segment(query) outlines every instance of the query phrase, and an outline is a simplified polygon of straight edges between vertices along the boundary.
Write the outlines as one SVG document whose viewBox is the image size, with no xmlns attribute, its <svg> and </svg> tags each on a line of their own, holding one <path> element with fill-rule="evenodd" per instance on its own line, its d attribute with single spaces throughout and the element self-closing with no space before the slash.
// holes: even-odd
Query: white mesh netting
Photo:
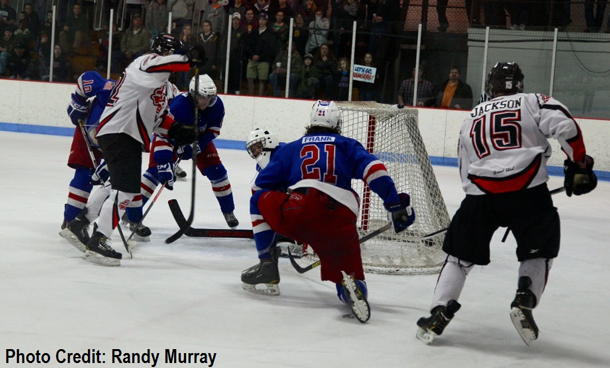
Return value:
<svg viewBox="0 0 610 368">
<path fill-rule="evenodd" d="M 446 254 L 440 249 L 444 238 L 444 232 L 426 239 L 421 239 L 429 234 L 448 227 L 450 219 L 418 127 L 417 110 L 405 108 L 401 109 L 393 108 L 389 105 L 372 102 L 337 102 L 342 111 L 342 134 L 360 141 L 365 148 L 377 156 L 385 164 L 399 191 L 409 193 L 416 216 L 416 221 L 406 231 L 398 235 L 391 229 L 362 244 L 362 257 L 366 272 L 390 274 L 427 274 L 439 272 Z M 352 184 L 361 199 L 361 211 L 359 225 L 362 236 L 388 224 L 387 213 L 381 199 L 359 180 L 354 180 Z"/>
</svg>

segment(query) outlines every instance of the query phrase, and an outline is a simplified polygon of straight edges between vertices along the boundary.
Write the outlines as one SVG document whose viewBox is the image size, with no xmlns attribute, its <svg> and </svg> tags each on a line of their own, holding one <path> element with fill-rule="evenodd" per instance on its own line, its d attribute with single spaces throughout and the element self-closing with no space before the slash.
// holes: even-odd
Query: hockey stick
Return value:
<svg viewBox="0 0 610 368">
<path fill-rule="evenodd" d="M 118 190 L 114 201 L 114 207 L 113 211 L 114 213 L 113 217 L 116 216 L 117 220 L 117 226 L 122 242 L 130 256 L 130 258 L 134 258 L 133 257 L 131 249 L 136 247 L 136 242 L 132 240 L 126 240 L 121 227 L 120 223 L 118 201 Z"/>
<path fill-rule="evenodd" d="M 565 187 L 560 187 L 550 191 L 549 193 L 552 195 L 563 192 L 565 191 Z M 510 232 L 510 228 L 507 228 L 505 233 L 501 241 L 502 242 L 504 243 L 506 240 Z"/>
<path fill-rule="evenodd" d="M 90 158 L 91 159 L 94 171 L 97 169 L 97 161 L 93 152 L 93 151 L 90 140 L 85 128 L 83 120 L 78 120 L 78 125 L 86 145 Z"/>
<path fill-rule="evenodd" d="M 288 251 L 291 264 L 296 271 L 300 273 L 304 273 L 310 270 L 319 266 L 320 262 L 319 260 L 305 267 L 301 267 L 295 260 L 291 253 L 289 248 Z M 361 244 L 382 233 L 392 228 L 392 223 L 388 223 L 380 228 L 364 236 L 359 240 L 360 244 Z M 417 241 L 424 240 L 434 237 L 439 234 L 446 232 L 449 228 L 444 228 L 420 237 L 412 237 L 410 236 L 405 238 L 413 241 Z"/>
<path fill-rule="evenodd" d="M 253 234 L 252 230 L 240 229 L 218 229 L 196 228 L 190 226 L 186 226 L 187 221 L 182 212 L 176 199 L 170 199 L 168 203 L 172 214 L 177 223 L 180 228 L 186 227 L 184 235 L 192 237 L 211 237 L 234 238 L 240 238 L 251 239 L 253 238 Z"/>
<path fill-rule="evenodd" d="M 193 128 L 196 137 L 192 143 L 192 170 L 191 203 L 191 207 L 189 216 L 185 224 L 174 234 L 164 241 L 168 244 L 172 243 L 182 236 L 191 225 L 194 219 L 195 202 L 196 184 L 197 160 L 197 145 L 198 121 L 199 113 L 198 100 L 199 78 L 199 67 L 195 67 L 195 91 L 194 106 L 195 110 L 194 115 Z"/>
<path fill-rule="evenodd" d="M 166 187 L 166 183 L 164 183 L 158 191 L 155 196 L 146 210 L 138 223 L 134 228 L 134 229 L 131 233 L 127 241 L 130 241 L 134 235 L 137 229 L 143 222 L 146 217 L 150 211 L 152 207 L 165 187 Z"/>
</svg>

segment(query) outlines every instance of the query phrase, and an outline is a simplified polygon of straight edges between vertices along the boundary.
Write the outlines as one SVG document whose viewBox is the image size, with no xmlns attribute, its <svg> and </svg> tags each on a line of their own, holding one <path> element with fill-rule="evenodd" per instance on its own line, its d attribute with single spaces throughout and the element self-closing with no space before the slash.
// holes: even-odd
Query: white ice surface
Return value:
<svg viewBox="0 0 610 368">
<path fill-rule="evenodd" d="M 240 272 L 258 262 L 254 245 L 250 240 L 183 238 L 168 246 L 163 241 L 178 229 L 165 202 L 177 197 L 186 215 L 190 209 L 191 163 L 182 164 L 190 181 L 176 183 L 174 191 L 164 191 L 145 222 L 153 231 L 150 243 L 139 244 L 132 259 L 124 259 L 118 268 L 97 266 L 82 260 L 82 254 L 58 235 L 69 182 L 74 172 L 65 165 L 72 138 L 0 132 L 1 249 L 0 264 L 0 366 L 17 366 L 6 362 L 7 349 L 54 354 L 59 348 L 79 354 L 95 348 L 105 354 L 103 367 L 120 366 L 111 362 L 112 348 L 131 353 L 150 351 L 163 355 L 165 349 L 177 349 L 181 352 L 217 353 L 214 367 L 500 367 L 610 367 L 610 299 L 609 234 L 610 183 L 602 181 L 592 194 L 569 198 L 562 193 L 553 197 L 562 219 L 562 250 L 555 262 L 541 304 L 534 313 L 542 334 L 532 347 L 526 347 L 510 322 L 509 309 L 516 288 L 518 267 L 512 235 L 504 245 L 500 241 L 504 231 L 496 232 L 492 246 L 492 264 L 472 270 L 460 300 L 462 308 L 444 333 L 430 347 L 415 339 L 416 319 L 427 315 L 436 276 L 399 276 L 367 275 L 372 316 L 367 325 L 341 316 L 349 312 L 336 298 L 334 284 L 319 281 L 319 269 L 299 276 L 285 259 L 280 261 L 282 295 L 275 297 L 256 296 L 241 289 Z M 229 172 L 241 228 L 249 228 L 249 185 L 255 165 L 244 150 L 220 150 L 221 157 Z M 198 176 L 194 227 L 227 228 L 207 179 Z M 449 210 L 453 215 L 463 197 L 456 168 L 434 167 Z M 551 177 L 549 188 L 562 186 L 562 178 Z M 115 231 L 114 247 L 125 252 Z M 145 363 L 121 366 L 150 367 Z M 206 366 L 210 364 L 187 364 L 177 366 Z M 68 366 L 55 364 L 19 366 Z M 175 366 L 159 362 L 158 367 Z M 92 364 L 72 364 L 80 367 Z"/>
</svg>

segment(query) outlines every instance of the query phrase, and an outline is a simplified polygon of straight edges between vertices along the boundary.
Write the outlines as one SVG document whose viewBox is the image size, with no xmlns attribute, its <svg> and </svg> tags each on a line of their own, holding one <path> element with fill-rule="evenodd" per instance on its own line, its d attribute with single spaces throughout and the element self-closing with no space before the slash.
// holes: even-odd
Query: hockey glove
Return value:
<svg viewBox="0 0 610 368">
<path fill-rule="evenodd" d="M 166 189 L 173 190 L 173 185 L 175 181 L 175 166 L 173 162 L 162 164 L 157 166 L 158 174 L 157 174 L 159 182 L 166 185 Z"/>
<path fill-rule="evenodd" d="M 196 133 L 191 126 L 186 126 L 179 122 L 175 122 L 171 127 L 168 132 L 169 137 L 173 139 L 178 146 L 191 144 L 197 137 Z"/>
<path fill-rule="evenodd" d="M 187 53 L 189 61 L 191 68 L 200 67 L 202 67 L 205 63 L 207 59 L 205 49 L 200 45 L 195 45 L 189 49 Z"/>
<path fill-rule="evenodd" d="M 84 121 L 87 117 L 89 106 L 87 99 L 75 93 L 72 93 L 72 99 L 70 104 L 68 107 L 67 112 L 73 124 L 77 126 L 79 125 L 79 121 Z"/>
<path fill-rule="evenodd" d="M 385 207 L 388 212 L 388 220 L 391 221 L 395 231 L 397 234 L 407 229 L 414 222 L 415 218 L 415 214 L 413 209 L 410 203 L 410 196 L 405 193 L 399 193 L 400 203 L 389 203 L 385 204 Z"/>
<path fill-rule="evenodd" d="M 109 172 L 105 160 L 102 160 L 95 170 L 91 177 L 91 184 L 94 185 L 103 185 L 109 178 Z"/>
<path fill-rule="evenodd" d="M 591 156 L 586 155 L 584 160 L 585 168 L 581 168 L 578 164 L 570 160 L 564 160 L 564 176 L 565 174 L 564 185 L 568 197 L 571 197 L 572 194 L 576 195 L 580 195 L 588 193 L 595 189 L 597 184 L 597 178 L 593 170 L 594 160 Z"/>
<path fill-rule="evenodd" d="M 193 157 L 193 152 L 192 145 L 181 145 L 183 146 L 179 146 L 176 150 L 176 153 L 181 160 L 189 160 Z M 201 151 L 198 144 L 196 149 L 198 155 Z"/>
</svg>

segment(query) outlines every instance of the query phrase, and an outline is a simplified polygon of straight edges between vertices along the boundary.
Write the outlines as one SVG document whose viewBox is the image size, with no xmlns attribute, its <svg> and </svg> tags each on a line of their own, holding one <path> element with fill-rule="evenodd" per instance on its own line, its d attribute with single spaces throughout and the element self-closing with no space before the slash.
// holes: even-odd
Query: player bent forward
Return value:
<svg viewBox="0 0 610 368">
<path fill-rule="evenodd" d="M 430 317 L 419 319 L 417 337 L 427 343 L 442 333 L 460 307 L 458 300 L 468 274 L 475 265 L 487 265 L 490 261 L 490 242 L 493 234 L 500 226 L 510 228 L 517 242 L 517 257 L 520 264 L 517 293 L 511 305 L 510 317 L 519 334 L 527 345 L 538 338 L 539 331 L 531 312 L 540 302 L 553 260 L 558 254 L 560 242 L 560 220 L 547 186 L 548 177 L 546 163 L 551 154 L 548 138 L 556 138 L 569 158 L 565 162 L 565 186 L 567 194 L 584 194 L 594 189 L 596 184 L 592 158 L 587 156 L 579 126 L 569 113 L 566 107 L 551 97 L 532 93 L 522 94 L 524 74 L 515 62 L 500 63 L 493 66 L 488 78 L 493 99 L 477 105 L 463 123 L 460 134 L 458 155 L 463 188 L 467 195 L 451 222 L 442 248 L 448 255 L 434 290 Z"/>
<path fill-rule="evenodd" d="M 415 219 L 408 194 L 398 194 L 394 183 L 383 164 L 357 141 L 340 135 L 340 110 L 334 102 L 317 101 L 312 109 L 310 123 L 303 137 L 282 147 L 280 155 L 273 155 L 268 165 L 257 176 L 254 187 L 258 189 L 251 198 L 250 210 L 254 236 L 260 262 L 252 267 L 243 271 L 241 277 L 245 290 L 278 296 L 280 279 L 275 238 L 279 234 L 310 245 L 321 259 L 321 278 L 335 283 L 338 297 L 352 308 L 355 316 L 362 322 L 366 322 L 370 315 L 356 223 L 359 203 L 357 196 L 351 187 L 351 179 L 362 179 L 382 198 L 396 232 L 404 231 Z M 257 289 L 258 284 L 265 288 Z"/>
</svg>

